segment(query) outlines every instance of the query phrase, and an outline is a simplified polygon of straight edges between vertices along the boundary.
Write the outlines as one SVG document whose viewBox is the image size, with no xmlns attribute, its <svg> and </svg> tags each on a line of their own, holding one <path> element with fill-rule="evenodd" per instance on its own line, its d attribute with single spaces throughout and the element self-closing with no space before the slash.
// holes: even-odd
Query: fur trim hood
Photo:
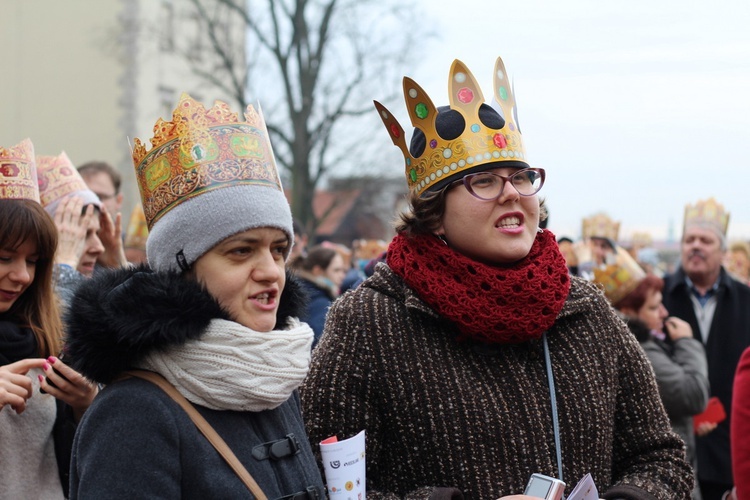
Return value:
<svg viewBox="0 0 750 500">
<path fill-rule="evenodd" d="M 77 290 L 66 315 L 67 335 L 65 349 L 65 361 L 90 380 L 107 385 L 124 371 L 132 368 L 149 352 L 181 344 L 190 339 L 199 339 L 212 319 L 233 319 L 198 282 L 186 278 L 176 272 L 154 272 L 146 266 L 104 271 L 83 282 Z M 301 316 L 305 306 L 304 294 L 294 277 L 288 271 L 286 285 L 280 299 L 276 329 L 283 329 L 289 318 Z"/>
</svg>

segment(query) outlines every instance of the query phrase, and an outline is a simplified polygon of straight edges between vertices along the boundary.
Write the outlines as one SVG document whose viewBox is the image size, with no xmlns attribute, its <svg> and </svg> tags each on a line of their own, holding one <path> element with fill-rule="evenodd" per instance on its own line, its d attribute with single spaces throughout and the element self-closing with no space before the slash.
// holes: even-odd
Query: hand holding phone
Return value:
<svg viewBox="0 0 750 500">
<path fill-rule="evenodd" d="M 549 500 L 560 500 L 564 492 L 566 485 L 564 482 L 554 478 L 540 474 L 532 474 L 524 492 L 524 495 Z"/>
</svg>

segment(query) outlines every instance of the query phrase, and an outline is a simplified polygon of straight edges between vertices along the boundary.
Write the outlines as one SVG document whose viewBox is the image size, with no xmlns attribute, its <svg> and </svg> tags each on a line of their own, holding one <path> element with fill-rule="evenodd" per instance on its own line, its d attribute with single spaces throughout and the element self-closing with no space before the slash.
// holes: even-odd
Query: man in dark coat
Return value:
<svg viewBox="0 0 750 500">
<path fill-rule="evenodd" d="M 750 343 L 750 288 L 732 278 L 721 266 L 726 249 L 726 232 L 729 216 L 721 205 L 710 199 L 686 208 L 681 250 L 681 264 L 679 269 L 665 279 L 663 302 L 669 313 L 690 323 L 694 336 L 704 343 L 707 357 L 711 395 L 720 398 L 729 416 L 731 411 L 733 378 L 741 353 Z M 725 491 L 731 489 L 733 484 L 729 438 L 730 423 L 728 418 L 713 431 L 697 438 L 698 476 L 703 500 L 720 499 Z"/>
</svg>

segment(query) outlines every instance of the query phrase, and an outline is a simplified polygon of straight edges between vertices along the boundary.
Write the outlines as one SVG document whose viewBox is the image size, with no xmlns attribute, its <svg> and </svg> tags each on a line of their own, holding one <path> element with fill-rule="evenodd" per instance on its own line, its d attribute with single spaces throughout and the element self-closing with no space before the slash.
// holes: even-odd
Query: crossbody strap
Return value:
<svg viewBox="0 0 750 500">
<path fill-rule="evenodd" d="M 561 452 L 561 442 L 557 406 L 555 386 L 551 360 L 547 338 L 547 332 L 543 333 L 543 341 L 544 353 L 550 397 L 552 414 L 553 428 L 559 477 L 560 481 L 564 481 L 563 476 L 563 468 Z M 565 500 L 564 492 L 562 499 Z"/>
<path fill-rule="evenodd" d="M 154 372 L 143 370 L 129 370 L 125 374 L 146 380 L 158 386 L 183 408 L 195 425 L 234 471 L 257 500 L 267 500 L 267 498 L 252 476 L 237 458 L 226 443 L 205 419 L 182 394 L 162 376 Z"/>
</svg>

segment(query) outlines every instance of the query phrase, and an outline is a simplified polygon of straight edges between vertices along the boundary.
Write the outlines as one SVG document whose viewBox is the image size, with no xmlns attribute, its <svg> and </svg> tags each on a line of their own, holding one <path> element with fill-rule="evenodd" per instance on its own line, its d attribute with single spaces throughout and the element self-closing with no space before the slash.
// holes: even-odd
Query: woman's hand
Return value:
<svg viewBox="0 0 750 500">
<path fill-rule="evenodd" d="M 125 256 L 122 238 L 121 217 L 121 213 L 116 213 L 114 221 L 104 205 L 102 205 L 100 215 L 100 229 L 98 235 L 101 242 L 105 250 L 99 257 L 99 262 L 106 267 L 110 268 L 123 267 L 127 265 L 127 260 Z"/>
<path fill-rule="evenodd" d="M 680 318 L 674 317 L 668 317 L 665 322 L 665 328 L 671 340 L 675 341 L 682 338 L 691 338 L 693 337 L 691 325 Z"/>
<path fill-rule="evenodd" d="M 26 407 L 26 402 L 32 395 L 32 380 L 26 375 L 30 369 L 37 368 L 42 368 L 45 363 L 44 359 L 39 359 L 32 358 L 22 360 L 6 365 L 0 367 L 0 412 L 6 404 L 19 414 L 23 413 Z"/>
<path fill-rule="evenodd" d="M 717 428 L 718 424 L 714 422 L 702 422 L 697 426 L 695 433 L 697 436 L 702 437 L 708 434 Z"/>
<path fill-rule="evenodd" d="M 42 368 L 46 374 L 46 378 L 40 375 L 39 379 L 41 388 L 47 393 L 63 401 L 72 407 L 77 422 L 89 406 L 98 392 L 97 386 L 86 379 L 59 359 L 51 355 L 43 364 Z"/>
<path fill-rule="evenodd" d="M 58 230 L 58 244 L 55 256 L 55 263 L 68 265 L 74 269 L 78 268 L 79 261 L 85 249 L 86 234 L 90 220 L 94 215 L 94 205 L 86 206 L 86 210 L 83 214 L 83 201 L 80 197 L 71 196 L 62 200 L 55 211 L 54 220 Z"/>
</svg>

